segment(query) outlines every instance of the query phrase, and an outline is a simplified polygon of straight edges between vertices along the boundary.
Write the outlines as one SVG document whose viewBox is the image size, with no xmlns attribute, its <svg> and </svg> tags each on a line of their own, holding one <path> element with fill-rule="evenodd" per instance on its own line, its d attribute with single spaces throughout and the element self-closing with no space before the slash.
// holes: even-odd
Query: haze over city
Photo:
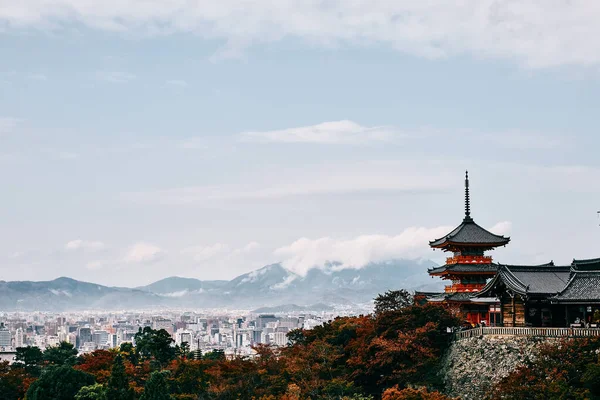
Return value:
<svg viewBox="0 0 600 400">
<path fill-rule="evenodd" d="M 430 249 L 427 242 L 448 233 L 462 218 L 464 170 L 470 170 L 473 219 L 493 232 L 512 236 L 511 245 L 494 253 L 495 260 L 515 263 L 570 262 L 572 258 L 597 257 L 599 182 L 597 116 L 600 94 L 598 23 L 600 8 L 594 2 L 463 2 L 461 7 L 444 2 L 256 2 L 251 6 L 232 1 L 152 3 L 138 1 L 98 2 L 76 0 L 0 1 L 0 215 L 0 280 L 48 280 L 63 276 L 101 284 L 136 287 L 173 275 L 204 279 L 229 279 L 276 262 L 299 275 L 337 261 L 345 269 L 393 259 L 430 259 L 440 264 L 444 256 Z"/>
</svg>

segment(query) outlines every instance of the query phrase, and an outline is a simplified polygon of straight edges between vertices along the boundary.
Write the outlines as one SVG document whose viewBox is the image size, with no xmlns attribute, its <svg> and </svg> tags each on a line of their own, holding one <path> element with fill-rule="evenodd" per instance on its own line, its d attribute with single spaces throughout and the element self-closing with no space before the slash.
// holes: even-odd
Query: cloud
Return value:
<svg viewBox="0 0 600 400">
<path fill-rule="evenodd" d="M 467 0 L 459 3 L 440 0 L 412 1 L 364 0 L 346 1 L 337 0 L 329 1 L 261 0 L 243 3 L 235 0 L 198 0 L 194 1 L 178 0 L 167 2 L 139 0 L 32 0 L 26 1 L 0 0 L 0 23 L 4 22 L 4 29 L 34 28 L 56 30 L 74 23 L 105 31 L 153 35 L 189 32 L 208 39 L 222 39 L 227 43 L 216 57 L 238 57 L 245 47 L 258 43 L 278 41 L 287 38 L 298 38 L 319 46 L 382 44 L 402 52 L 428 58 L 435 58 L 467 54 L 476 56 L 513 59 L 526 66 L 537 68 L 565 65 L 591 66 L 600 64 L 600 41 L 592 39 L 600 35 L 600 3 L 587 0 L 559 1 L 537 0 Z"/>
<path fill-rule="evenodd" d="M 401 135 L 392 129 L 387 127 L 364 127 L 352 121 L 344 120 L 342 121 L 325 122 L 316 125 L 279 130 L 260 132 L 246 132 L 241 134 L 244 141 L 295 143 L 341 144 L 361 144 L 373 142 L 389 141 Z"/>
<path fill-rule="evenodd" d="M 89 251 L 98 251 L 103 250 L 107 247 L 103 242 L 99 241 L 93 241 L 78 239 L 67 242 L 65 246 L 66 251 L 76 251 L 80 250 Z"/>
<path fill-rule="evenodd" d="M 221 255 L 228 251 L 229 247 L 225 244 L 217 243 L 212 245 L 206 246 L 193 246 L 182 250 L 182 254 L 192 255 L 193 259 L 197 262 L 201 262 L 209 260 L 214 258 L 219 255 Z"/>
<path fill-rule="evenodd" d="M 0 135 L 12 132 L 14 129 L 21 121 L 20 119 L 8 117 L 0 117 Z"/>
<path fill-rule="evenodd" d="M 168 80 L 166 81 L 166 85 L 170 87 L 180 88 L 184 88 L 188 86 L 188 83 L 184 80 L 180 80 L 174 79 L 172 80 Z"/>
<path fill-rule="evenodd" d="M 450 189 L 451 177 L 447 176 L 445 169 L 436 162 L 432 163 L 421 161 L 417 164 L 413 161 L 379 161 L 359 163 L 324 164 L 311 167 L 306 165 L 299 169 L 281 169 L 272 177 L 261 174 L 254 183 L 250 178 L 245 183 L 210 186 L 195 186 L 147 192 L 124 193 L 122 197 L 129 201 L 145 203 L 170 205 L 203 204 L 227 200 L 275 200 L 295 196 L 323 195 L 375 192 L 429 192 Z"/>
<path fill-rule="evenodd" d="M 44 74 L 38 73 L 35 73 L 28 75 L 28 77 L 30 80 L 41 81 L 47 81 L 48 79 L 46 75 Z"/>
<path fill-rule="evenodd" d="M 136 75 L 121 71 L 98 71 L 96 75 L 98 79 L 108 82 L 113 83 L 127 83 L 137 78 Z"/>
<path fill-rule="evenodd" d="M 161 248 L 154 245 L 142 242 L 138 242 L 129 248 L 129 249 L 123 260 L 124 262 L 129 263 L 151 263 L 156 261 L 162 258 L 166 254 Z"/>
<path fill-rule="evenodd" d="M 350 239 L 337 239 L 326 237 L 315 239 L 302 238 L 289 245 L 276 249 L 274 255 L 280 258 L 284 267 L 300 275 L 304 275 L 312 268 L 322 268 L 331 263 L 340 263 L 339 269 L 348 268 L 361 268 L 373 262 L 377 262 L 400 258 L 415 258 L 425 256 L 430 253 L 428 242 L 446 234 L 453 228 L 446 226 L 431 228 L 415 227 L 407 228 L 397 236 L 381 235 L 363 235 Z"/>
<path fill-rule="evenodd" d="M 490 232 L 491 232 L 498 235 L 505 235 L 509 234 L 512 228 L 512 223 L 509 221 L 503 221 L 494 225 L 490 230 Z"/>
</svg>

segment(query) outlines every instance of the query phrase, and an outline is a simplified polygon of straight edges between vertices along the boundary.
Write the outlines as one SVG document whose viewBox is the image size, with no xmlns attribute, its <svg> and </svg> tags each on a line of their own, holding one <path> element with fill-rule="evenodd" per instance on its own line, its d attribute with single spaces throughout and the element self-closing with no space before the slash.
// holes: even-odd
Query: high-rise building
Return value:
<svg viewBox="0 0 600 400">
<path fill-rule="evenodd" d="M 97 347 L 106 345 L 108 342 L 108 332 L 103 330 L 98 330 L 93 333 L 93 341 L 96 345 Z"/>
<path fill-rule="evenodd" d="M 12 346 L 12 336 L 10 332 L 7 327 L 5 327 L 4 323 L 0 323 L 0 348 L 7 348 Z"/>
<path fill-rule="evenodd" d="M 15 335 L 15 348 L 24 347 L 25 347 L 25 338 L 24 333 L 22 328 L 17 328 Z"/>
<path fill-rule="evenodd" d="M 81 327 L 83 328 L 79 328 L 77 344 L 77 347 L 82 347 L 84 343 L 93 342 L 93 338 L 91 330 L 91 328 L 87 327 Z"/>
</svg>

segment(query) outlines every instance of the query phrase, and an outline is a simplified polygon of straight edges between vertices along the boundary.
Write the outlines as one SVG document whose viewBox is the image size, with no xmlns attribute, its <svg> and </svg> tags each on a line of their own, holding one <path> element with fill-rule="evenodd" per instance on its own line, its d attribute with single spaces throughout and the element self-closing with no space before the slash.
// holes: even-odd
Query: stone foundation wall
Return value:
<svg viewBox="0 0 600 400">
<path fill-rule="evenodd" d="M 547 341 L 557 339 L 543 339 L 527 337 L 509 336 L 482 336 L 457 341 L 453 343 L 444 358 L 441 373 L 441 377 L 445 384 L 447 394 L 453 397 L 459 397 L 465 400 L 476 400 L 483 399 L 493 385 L 506 376 L 517 367 L 521 365 L 528 359 L 534 359 L 538 353 L 540 344 Z"/>
</svg>

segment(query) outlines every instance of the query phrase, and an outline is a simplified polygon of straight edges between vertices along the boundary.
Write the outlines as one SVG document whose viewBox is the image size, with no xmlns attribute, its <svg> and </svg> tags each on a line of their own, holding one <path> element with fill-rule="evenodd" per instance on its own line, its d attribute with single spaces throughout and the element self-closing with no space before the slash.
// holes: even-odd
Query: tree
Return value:
<svg viewBox="0 0 600 400">
<path fill-rule="evenodd" d="M 137 353 L 144 359 L 153 359 L 162 367 L 166 366 L 169 362 L 175 358 L 175 348 L 170 345 L 174 342 L 169 333 L 165 329 L 155 330 L 149 327 L 145 327 L 142 331 L 141 327 L 134 337 Z"/>
<path fill-rule="evenodd" d="M 99 384 L 94 384 L 94 385 L 82 387 L 79 391 L 75 396 L 74 400 L 110 400 L 106 395 L 106 391 L 103 385 Z"/>
<path fill-rule="evenodd" d="M 76 361 L 76 357 L 78 352 L 73 345 L 67 342 L 63 341 L 59 345 L 47 348 L 43 354 L 43 359 L 50 365 L 59 365 L 57 366 L 66 365 L 75 365 Z"/>
<path fill-rule="evenodd" d="M 129 386 L 129 379 L 125 371 L 125 368 L 122 357 L 119 353 L 114 359 L 111 374 L 107 382 L 107 389 L 106 391 L 108 399 L 113 400 L 133 400 L 135 396 L 133 389 Z"/>
<path fill-rule="evenodd" d="M 111 374 L 111 370 L 115 356 L 115 352 L 106 350 L 97 350 L 93 352 L 85 354 L 79 357 L 79 364 L 74 367 L 74 368 L 94 375 L 98 383 L 102 384 L 106 383 Z"/>
<path fill-rule="evenodd" d="M 225 360 L 225 354 L 224 350 L 219 349 L 215 349 L 202 355 L 203 360 L 211 360 L 216 361 L 221 360 Z"/>
<path fill-rule="evenodd" d="M 34 377 L 28 374 L 24 368 L 10 368 L 8 361 L 2 361 L 0 364 L 0 399 L 5 400 L 17 400 L 23 398 L 29 386 L 35 379 Z"/>
<path fill-rule="evenodd" d="M 169 389 L 168 384 L 166 378 L 167 372 L 163 371 L 154 371 L 150 376 L 144 388 L 144 392 L 140 398 L 140 400 L 170 400 L 173 398 L 169 393 Z"/>
<path fill-rule="evenodd" d="M 20 347 L 16 349 L 15 362 L 12 367 L 19 367 L 24 368 L 27 373 L 33 376 L 39 376 L 41 369 L 41 364 L 43 360 L 43 354 L 39 347 L 32 346 L 25 347 Z"/>
<path fill-rule="evenodd" d="M 374 312 L 376 316 L 386 312 L 397 311 L 414 304 L 414 295 L 403 289 L 393 291 L 389 290 L 383 294 L 379 294 L 374 300 Z"/>
<path fill-rule="evenodd" d="M 51 367 L 46 370 L 37 381 L 33 382 L 29 388 L 26 395 L 27 400 L 72 400 L 82 387 L 89 386 L 94 384 L 94 377 L 90 374 L 80 371 L 74 369 L 70 366 L 66 366 Z"/>
<path fill-rule="evenodd" d="M 388 389 L 384 392 L 382 396 L 382 400 L 450 400 L 452 399 L 437 391 L 429 392 L 427 389 L 423 388 L 418 389 L 408 388 L 401 390 L 396 386 L 392 388 Z"/>
</svg>

